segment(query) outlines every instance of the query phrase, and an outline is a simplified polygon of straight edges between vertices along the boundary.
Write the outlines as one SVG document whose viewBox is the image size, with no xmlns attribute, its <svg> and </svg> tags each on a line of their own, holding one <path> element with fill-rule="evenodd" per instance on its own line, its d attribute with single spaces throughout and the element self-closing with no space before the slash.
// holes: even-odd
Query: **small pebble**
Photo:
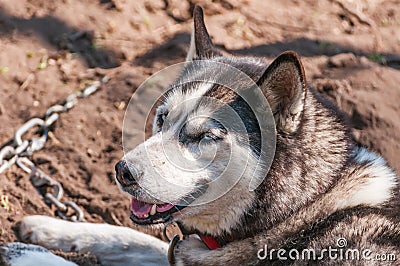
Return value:
<svg viewBox="0 0 400 266">
<path fill-rule="evenodd" d="M 114 105 L 118 110 L 123 110 L 124 109 L 126 105 L 124 101 L 120 101 L 122 102 L 115 102 Z"/>
</svg>

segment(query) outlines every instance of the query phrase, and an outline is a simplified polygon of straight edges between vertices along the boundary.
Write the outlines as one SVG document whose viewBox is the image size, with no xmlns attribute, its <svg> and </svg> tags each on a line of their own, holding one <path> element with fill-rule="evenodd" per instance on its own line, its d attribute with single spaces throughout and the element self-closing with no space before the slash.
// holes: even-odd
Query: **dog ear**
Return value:
<svg viewBox="0 0 400 266">
<path fill-rule="evenodd" d="M 192 34 L 190 48 L 185 61 L 190 61 L 194 59 L 207 59 L 211 58 L 215 56 L 220 56 L 221 54 L 214 46 L 208 33 L 204 22 L 203 11 L 200 6 L 196 5 L 193 12 L 194 24 L 194 28 Z"/>
<path fill-rule="evenodd" d="M 297 54 L 292 51 L 287 51 L 278 56 L 268 67 L 257 83 L 270 105 L 275 118 L 277 130 L 290 134 L 296 132 L 299 124 L 304 106 L 306 91 L 306 80 L 303 67 Z"/>
</svg>

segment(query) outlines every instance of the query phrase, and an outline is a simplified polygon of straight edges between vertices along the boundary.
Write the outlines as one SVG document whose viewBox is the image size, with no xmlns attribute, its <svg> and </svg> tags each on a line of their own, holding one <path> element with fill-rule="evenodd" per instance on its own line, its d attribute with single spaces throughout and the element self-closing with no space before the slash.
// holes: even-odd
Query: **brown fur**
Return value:
<svg viewBox="0 0 400 266">
<path fill-rule="evenodd" d="M 376 157 L 361 161 L 353 155 L 358 151 L 351 139 L 341 113 L 314 90 L 305 85 L 305 75 L 299 59 L 295 54 L 288 52 L 279 57 L 266 70 L 267 74 L 250 74 L 262 89 L 274 112 L 277 126 L 276 156 L 264 182 L 256 191 L 256 199 L 231 231 L 214 236 L 222 243 L 228 243 L 220 249 L 210 250 L 196 247 L 189 241 L 182 241 L 175 251 L 178 262 L 187 265 L 230 265 L 299 264 L 307 264 L 311 261 L 259 261 L 256 252 L 265 245 L 275 248 L 307 248 L 314 247 L 320 249 L 335 245 L 335 240 L 342 237 L 349 241 L 347 248 L 370 249 L 377 253 L 394 253 L 399 259 L 400 251 L 399 187 L 394 172 L 384 164 L 378 166 Z M 383 174 L 394 182 L 388 189 L 386 200 L 375 202 L 368 200 L 368 183 L 382 175 L 381 169 L 385 169 Z M 208 96 L 215 97 L 233 106 L 242 104 L 237 96 L 217 87 L 207 92 Z M 231 64 L 247 73 L 249 69 L 242 62 L 247 59 L 228 58 L 209 56 L 208 59 Z M 351 261 L 330 261 L 324 260 L 313 263 L 351 264 Z M 303 104 L 299 115 L 298 109 L 293 113 L 293 104 Z M 257 62 L 252 70 L 258 72 L 261 64 Z M 234 237 L 235 241 L 229 243 L 227 239 Z M 367 261 L 358 261 L 359 264 L 372 263 Z M 288 87 L 290 91 L 281 91 Z M 195 21 L 203 18 L 196 18 L 195 12 Z M 201 35 L 208 35 L 204 31 Z M 377 194 L 381 193 L 377 187 Z"/>
<path fill-rule="evenodd" d="M 251 94 L 254 90 L 251 81 L 257 84 L 272 109 L 276 139 L 275 156 L 269 171 L 258 174 L 266 178 L 255 191 L 250 191 L 247 182 L 251 171 L 244 173 L 245 177 L 223 196 L 205 205 L 185 207 L 172 214 L 172 219 L 180 223 L 184 232 L 213 236 L 223 247 L 210 251 L 193 238 L 186 238 L 174 249 L 177 265 L 246 265 L 323 263 L 320 261 L 280 261 L 277 257 L 270 260 L 259 260 L 256 253 L 266 245 L 275 249 L 301 249 L 313 247 L 320 249 L 335 245 L 336 240 L 344 236 L 348 242 L 347 248 L 369 248 L 376 253 L 390 252 L 400 256 L 400 217 L 392 214 L 399 213 L 399 189 L 398 178 L 382 158 L 362 148 L 356 147 L 351 138 L 343 116 L 336 107 L 326 100 L 306 83 L 306 77 L 299 56 L 294 52 L 285 52 L 268 65 L 263 59 L 223 56 L 213 45 L 205 27 L 201 7 L 195 7 L 194 20 L 195 27 L 190 51 L 187 59 L 199 62 L 195 68 L 188 63 L 176 83 L 168 93 L 155 118 L 156 126 L 153 131 L 153 137 L 146 141 L 147 151 L 141 145 L 123 157 L 145 174 L 139 179 L 154 193 L 163 194 L 167 199 L 170 194 L 184 193 L 173 186 L 156 191 L 158 186 L 150 187 L 155 177 L 150 173 L 155 166 L 167 175 L 172 171 L 177 171 L 174 177 L 188 183 L 193 177 L 202 182 L 207 180 L 197 176 L 190 176 L 168 165 L 160 153 L 161 140 L 160 133 L 164 118 L 169 119 L 166 123 L 166 132 L 183 121 L 189 121 L 193 114 L 209 115 L 209 109 L 216 113 L 228 105 L 244 122 L 247 132 L 242 132 L 234 125 L 227 125 L 224 134 L 218 126 L 213 125 L 222 137 L 214 143 L 221 151 L 214 159 L 210 170 L 217 172 L 221 170 L 215 162 L 222 162 L 227 153 L 231 151 L 224 135 L 229 136 L 240 154 L 233 154 L 234 171 L 239 171 L 243 163 L 242 154 L 251 153 L 252 167 L 257 163 L 256 158 L 262 154 L 261 143 L 263 130 L 250 105 L 240 96 L 242 92 Z M 178 139 L 170 138 L 168 143 L 178 142 L 180 147 L 189 153 L 196 149 L 196 140 L 202 133 L 201 128 L 211 120 L 205 119 L 198 123 L 187 122 L 178 133 Z M 207 68 L 207 62 L 224 64 L 235 68 L 246 74 L 250 81 L 229 77 L 222 78 L 227 84 L 212 84 L 198 82 L 208 77 L 218 77 L 225 72 Z M 125 187 L 125 191 L 145 202 L 152 202 L 141 189 Z M 186 105 L 181 103 L 193 95 L 203 97 Z M 145 154 L 150 154 L 158 164 L 151 166 L 146 160 Z M 324 263 L 347 264 L 351 261 L 330 261 L 325 259 Z M 197 200 L 188 188 L 187 193 Z M 249 145 L 244 141 L 246 137 L 250 140 Z M 214 105 L 210 98 L 219 102 Z M 234 91 L 230 87 L 240 88 Z M 367 261 L 356 261 L 361 264 Z"/>
</svg>

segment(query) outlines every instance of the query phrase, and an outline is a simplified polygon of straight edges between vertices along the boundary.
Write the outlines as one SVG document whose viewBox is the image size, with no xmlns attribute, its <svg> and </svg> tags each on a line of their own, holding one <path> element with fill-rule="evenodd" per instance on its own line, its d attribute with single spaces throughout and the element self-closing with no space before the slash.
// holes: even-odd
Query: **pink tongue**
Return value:
<svg viewBox="0 0 400 266">
<path fill-rule="evenodd" d="M 142 216 L 146 214 L 149 214 L 151 210 L 153 204 L 150 204 L 143 202 L 136 200 L 138 199 L 132 198 L 131 205 L 131 211 L 137 216 Z M 165 212 L 173 208 L 174 206 L 173 204 L 167 203 L 165 204 L 158 204 L 156 208 L 156 211 L 159 212 Z"/>
<path fill-rule="evenodd" d="M 173 208 L 174 206 L 174 205 L 167 203 L 168 204 L 157 205 L 157 209 L 156 207 L 157 212 L 165 212 Z"/>
<path fill-rule="evenodd" d="M 149 214 L 150 211 L 152 206 L 151 204 L 148 204 L 137 200 L 133 198 L 132 197 L 131 206 L 131 211 L 136 215 L 140 215 Z"/>
</svg>

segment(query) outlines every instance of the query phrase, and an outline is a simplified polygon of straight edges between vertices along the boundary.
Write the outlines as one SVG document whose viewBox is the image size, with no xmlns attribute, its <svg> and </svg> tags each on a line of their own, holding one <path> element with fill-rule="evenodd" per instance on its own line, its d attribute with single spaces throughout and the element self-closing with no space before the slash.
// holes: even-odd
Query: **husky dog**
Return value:
<svg viewBox="0 0 400 266">
<path fill-rule="evenodd" d="M 259 58 L 224 56 L 212 43 L 205 26 L 201 7 L 194 8 L 194 29 L 185 67 L 177 81 L 163 97 L 156 111 L 153 126 L 153 136 L 129 152 L 115 166 L 117 183 L 121 190 L 131 195 L 131 220 L 144 227 L 162 227 L 174 222 L 179 225 L 184 237 L 177 242 L 175 236 L 169 249 L 170 263 L 178 265 L 224 265 L 315 264 L 348 265 L 378 264 L 383 261 L 390 262 L 400 258 L 400 207 L 398 177 L 387 165 L 383 158 L 354 143 L 339 111 L 308 85 L 300 58 L 293 52 L 285 52 L 269 64 Z M 104 265 L 166 265 L 166 243 L 131 229 L 106 225 L 71 223 L 41 216 L 24 217 L 20 230 L 22 239 L 50 248 L 93 253 Z M 267 102 L 271 109 L 253 106 L 243 97 L 254 90 L 254 83 L 260 89 L 259 103 Z M 236 76 L 222 77 L 228 67 L 245 74 L 249 81 Z M 273 157 L 265 156 L 264 139 L 275 147 L 267 146 L 267 152 L 275 152 Z M 223 84 L 211 82 L 217 79 L 224 80 Z M 260 110 L 270 114 L 258 116 Z M 210 68 L 210 64 L 224 67 Z M 225 84 L 238 88 L 234 90 Z"/>
<path fill-rule="evenodd" d="M 363 251 L 368 248 L 370 257 L 360 257 L 358 263 L 370 263 L 381 255 L 400 256 L 400 216 L 398 176 L 387 165 L 383 158 L 365 149 L 355 145 L 339 111 L 307 84 L 303 66 L 297 54 L 290 51 L 282 54 L 269 64 L 261 59 L 244 57 L 224 56 L 213 44 L 204 24 L 202 9 L 196 5 L 194 12 L 194 30 L 187 61 L 205 60 L 233 67 L 244 73 L 258 85 L 271 108 L 275 125 L 276 143 L 275 156 L 268 172 L 253 171 L 260 153 L 261 129 L 251 107 L 238 93 L 220 84 L 202 83 L 198 77 L 219 74 L 210 72 L 207 66 L 183 69 L 183 77 L 193 76 L 196 81 L 173 84 L 158 107 L 154 119 L 152 136 L 143 143 L 127 153 L 116 166 L 116 178 L 121 189 L 132 196 L 131 215 L 132 221 L 145 227 L 177 221 L 185 235 L 196 234 L 201 238 L 187 237 L 177 243 L 173 250 L 174 262 L 178 265 L 262 265 L 270 263 L 314 263 L 350 264 L 352 259 L 343 255 L 347 249 Z M 227 176 L 235 174 L 244 165 L 243 158 L 249 155 L 249 170 L 245 169 L 240 179 L 226 193 L 204 204 L 196 204 L 219 189 L 223 184 L 214 181 L 216 175 L 228 183 Z M 210 117 L 210 113 L 217 113 L 226 106 L 230 107 L 243 121 L 246 131 L 239 131 L 232 127 L 220 124 Z M 169 159 L 167 153 L 177 147 L 176 152 L 183 154 L 182 160 L 189 158 L 190 163 L 186 164 L 190 169 L 203 169 L 198 171 L 187 171 Z M 288 255 L 290 250 L 303 251 L 312 248 L 321 256 L 302 258 Z M 322 254 L 331 247 L 341 250 L 343 256 L 335 259 Z M 254 191 L 248 188 L 253 174 L 264 180 Z M 240 84 L 242 90 L 250 89 L 247 84 Z M 279 252 L 269 252 L 265 248 L 272 249 Z M 204 159 L 209 163 L 202 168 Z M 249 140 L 244 146 L 243 138 Z M 162 176 L 163 181 L 159 180 L 156 176 Z M 219 104 L 211 104 L 213 99 Z"/>
</svg>

